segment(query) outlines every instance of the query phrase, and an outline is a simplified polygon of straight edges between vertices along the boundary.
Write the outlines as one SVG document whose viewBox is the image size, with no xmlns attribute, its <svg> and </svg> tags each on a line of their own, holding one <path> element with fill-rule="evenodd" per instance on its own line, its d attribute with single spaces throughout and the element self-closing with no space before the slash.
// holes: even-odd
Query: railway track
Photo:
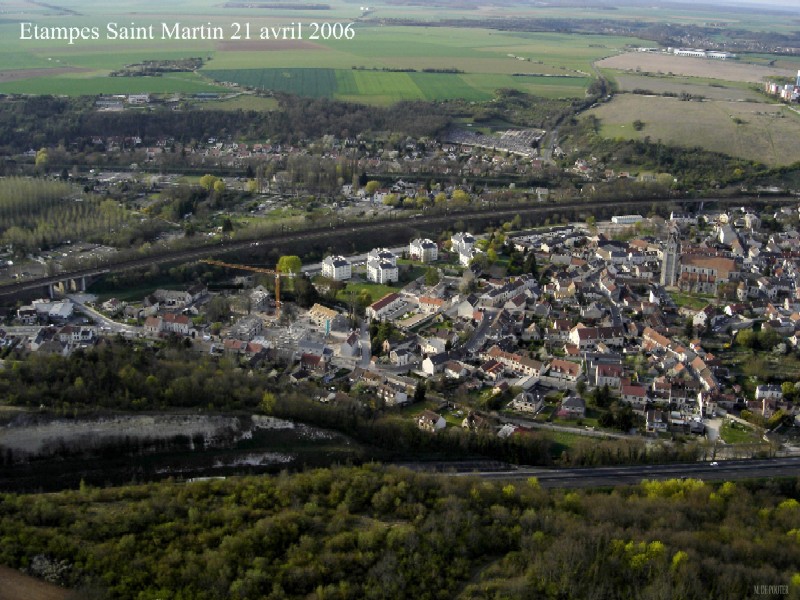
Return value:
<svg viewBox="0 0 800 600">
<path fill-rule="evenodd" d="M 664 200 L 652 199 L 626 199 L 611 201 L 592 201 L 527 204 L 523 205 L 486 205 L 479 210 L 453 211 L 417 216 L 400 214 L 396 217 L 364 221 L 352 221 L 325 227 L 311 229 L 283 231 L 257 238 L 225 242 L 213 245 L 170 251 L 96 267 L 60 273 L 56 275 L 31 279 L 0 285 L 0 297 L 11 296 L 38 289 L 67 280 L 123 272 L 156 265 L 188 262 L 232 253 L 260 245 L 279 246 L 294 243 L 383 230 L 416 229 L 439 225 L 451 225 L 454 220 L 464 221 L 494 219 L 501 220 L 512 219 L 517 215 L 544 215 L 576 211 L 591 212 L 612 208 L 620 212 L 630 211 L 638 207 L 650 207 L 653 203 L 666 202 L 685 205 L 706 203 L 744 204 L 753 202 L 753 197 L 732 197 L 727 198 L 677 199 Z M 785 198 L 770 198 L 770 202 L 797 199 Z"/>
</svg>

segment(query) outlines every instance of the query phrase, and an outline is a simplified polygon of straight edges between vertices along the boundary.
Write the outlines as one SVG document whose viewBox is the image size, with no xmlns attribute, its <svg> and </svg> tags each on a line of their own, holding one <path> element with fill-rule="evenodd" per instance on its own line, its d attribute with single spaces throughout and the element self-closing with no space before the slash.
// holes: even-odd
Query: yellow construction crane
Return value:
<svg viewBox="0 0 800 600">
<path fill-rule="evenodd" d="M 280 281 L 282 276 L 294 277 L 294 273 L 283 273 L 277 270 L 238 264 L 234 264 L 210 259 L 203 259 L 201 262 L 226 268 L 237 269 L 271 275 L 275 275 L 276 318 L 280 318 L 281 301 L 280 300 Z"/>
</svg>

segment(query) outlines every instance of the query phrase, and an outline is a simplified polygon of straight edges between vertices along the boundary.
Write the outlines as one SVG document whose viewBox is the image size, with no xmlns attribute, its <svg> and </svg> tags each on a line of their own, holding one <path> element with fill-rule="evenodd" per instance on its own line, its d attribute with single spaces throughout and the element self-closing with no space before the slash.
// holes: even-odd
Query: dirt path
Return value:
<svg viewBox="0 0 800 600">
<path fill-rule="evenodd" d="M 4 566 L 0 566 L 0 600 L 63 600 L 67 598 L 69 591 L 54 585 L 46 583 Z"/>
</svg>

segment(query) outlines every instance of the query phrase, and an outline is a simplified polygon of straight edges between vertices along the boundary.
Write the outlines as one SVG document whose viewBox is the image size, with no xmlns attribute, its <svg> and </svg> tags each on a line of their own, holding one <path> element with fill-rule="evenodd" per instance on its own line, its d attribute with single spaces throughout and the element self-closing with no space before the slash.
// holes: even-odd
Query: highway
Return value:
<svg viewBox="0 0 800 600">
<path fill-rule="evenodd" d="M 338 235 L 356 235 L 360 232 L 402 229 L 420 229 L 430 226 L 451 226 L 455 219 L 466 221 L 484 219 L 511 220 L 517 215 L 542 215 L 575 211 L 588 211 L 613 208 L 622 213 L 640 207 L 650 207 L 653 203 L 665 201 L 650 198 L 595 202 L 590 201 L 528 204 L 507 206 L 486 206 L 479 210 L 438 213 L 429 216 L 411 217 L 403 214 L 393 218 L 362 222 L 351 222 L 340 225 L 300 231 L 289 231 L 278 233 L 255 240 L 230 241 L 196 248 L 176 250 L 165 250 L 160 253 L 113 264 L 61 273 L 57 275 L 9 283 L 0 286 L 0 297 L 39 289 L 69 279 L 76 279 L 171 263 L 189 262 L 242 250 L 259 245 L 280 246 L 284 244 L 332 238 Z M 667 201 L 679 203 L 722 202 L 729 203 L 746 203 L 752 201 L 752 197 L 714 198 L 696 199 L 676 198 Z M 769 198 L 774 203 L 782 198 Z"/>
<path fill-rule="evenodd" d="M 655 465 L 554 469 L 521 467 L 506 471 L 480 471 L 451 473 L 455 476 L 473 476 L 493 480 L 518 480 L 536 477 L 542 487 L 553 488 L 568 488 L 601 487 L 636 484 L 645 479 L 655 479 L 659 480 L 685 477 L 712 481 L 750 479 L 776 477 L 800 477 L 800 457 L 788 457 L 771 459 L 718 461 L 718 467 L 708 462 Z"/>
</svg>

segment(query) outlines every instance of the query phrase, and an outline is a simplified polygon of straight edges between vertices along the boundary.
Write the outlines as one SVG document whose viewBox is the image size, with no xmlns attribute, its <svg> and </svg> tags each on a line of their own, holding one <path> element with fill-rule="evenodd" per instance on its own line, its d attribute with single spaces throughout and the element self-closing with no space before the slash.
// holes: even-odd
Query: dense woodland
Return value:
<svg viewBox="0 0 800 600">
<path fill-rule="evenodd" d="M 713 485 L 696 480 L 653 482 L 607 491 L 545 491 L 534 481 L 503 484 L 370 466 L 314 471 L 293 475 L 95 489 L 82 486 L 80 490 L 44 495 L 0 495 L 0 562 L 75 588 L 75 598 L 163 599 L 270 598 L 344 599 L 349 598 L 439 598 L 666 599 L 774 597 L 797 598 L 800 593 L 800 491 L 797 480 Z M 754 586 L 787 586 L 774 594 L 757 594 Z"/>
<path fill-rule="evenodd" d="M 0 147 L 6 153 L 15 153 L 43 147 L 63 146 L 80 151 L 91 148 L 92 137 L 140 137 L 145 144 L 153 144 L 159 139 L 171 137 L 181 142 L 203 141 L 209 138 L 245 140 L 270 140 L 281 143 L 291 143 L 334 135 L 341 138 L 371 132 L 391 132 L 415 137 L 436 134 L 448 124 L 449 117 L 433 103 L 400 102 L 386 109 L 323 99 L 312 99 L 278 95 L 280 109 L 272 112 L 205 110 L 172 111 L 166 108 L 149 111 L 99 112 L 93 108 L 94 97 L 85 97 L 72 99 L 43 96 L 3 99 L 0 103 Z"/>
<path fill-rule="evenodd" d="M 83 194 L 78 187 L 65 182 L 31 178 L 12 177 L 0 179 L 0 243 L 10 246 L 18 256 L 49 249 L 68 240 L 111 244 L 124 247 L 152 239 L 163 228 L 163 224 L 141 222 L 115 200 L 95 195 Z"/>
</svg>

